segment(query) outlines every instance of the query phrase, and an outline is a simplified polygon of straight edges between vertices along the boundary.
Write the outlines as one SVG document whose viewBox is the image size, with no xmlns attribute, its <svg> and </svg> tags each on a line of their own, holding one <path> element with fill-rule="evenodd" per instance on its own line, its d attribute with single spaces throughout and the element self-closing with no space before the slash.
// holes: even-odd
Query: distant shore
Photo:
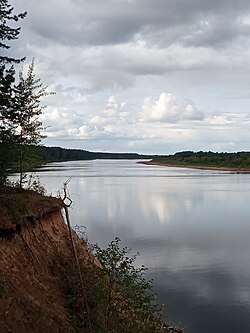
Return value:
<svg viewBox="0 0 250 333">
<path fill-rule="evenodd" d="M 148 165 L 150 165 L 164 166 L 169 167 L 191 168 L 192 169 L 211 170 L 226 171 L 233 173 L 241 173 L 250 174 L 250 169 L 237 168 L 223 167 L 204 166 L 189 165 L 171 164 L 158 162 L 148 161 L 140 161 L 136 163 Z"/>
</svg>

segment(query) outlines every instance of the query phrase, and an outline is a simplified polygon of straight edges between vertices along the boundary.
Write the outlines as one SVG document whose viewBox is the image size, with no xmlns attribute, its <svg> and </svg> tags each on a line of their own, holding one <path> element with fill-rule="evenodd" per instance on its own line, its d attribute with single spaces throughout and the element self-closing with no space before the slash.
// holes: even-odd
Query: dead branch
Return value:
<svg viewBox="0 0 250 333">
<path fill-rule="evenodd" d="M 73 238 L 71 225 L 70 220 L 69 212 L 68 208 L 72 205 L 72 201 L 68 194 L 67 186 L 70 180 L 69 178 L 63 185 L 63 190 L 64 194 L 63 198 L 61 198 L 63 202 L 63 206 L 65 213 L 66 220 L 68 227 L 71 242 L 73 254 L 75 259 L 79 277 L 81 285 L 82 293 L 83 297 L 86 299 L 85 294 L 84 284 L 78 256 L 77 253 L 74 240 Z M 87 300 L 85 302 L 86 308 L 88 315 L 89 324 L 90 328 L 90 333 L 92 333 L 92 326 L 90 318 L 90 312 Z"/>
</svg>

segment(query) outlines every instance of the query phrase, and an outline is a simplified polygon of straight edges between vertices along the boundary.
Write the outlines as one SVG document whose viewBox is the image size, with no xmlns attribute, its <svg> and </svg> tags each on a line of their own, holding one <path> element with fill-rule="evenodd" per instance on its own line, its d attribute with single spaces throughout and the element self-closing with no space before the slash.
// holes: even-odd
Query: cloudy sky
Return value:
<svg viewBox="0 0 250 333">
<path fill-rule="evenodd" d="M 153 153 L 165 154 L 183 150 L 230 151 L 249 150 L 250 130 L 250 0 L 63 0 L 9 0 L 17 12 L 27 10 L 29 15 L 20 24 L 22 28 L 20 38 L 14 42 L 11 51 L 17 55 L 26 56 L 27 65 L 34 56 L 36 73 L 55 95 L 46 98 L 44 102 L 47 106 L 42 117 L 45 126 L 49 126 L 44 144 L 98 151 Z"/>
</svg>

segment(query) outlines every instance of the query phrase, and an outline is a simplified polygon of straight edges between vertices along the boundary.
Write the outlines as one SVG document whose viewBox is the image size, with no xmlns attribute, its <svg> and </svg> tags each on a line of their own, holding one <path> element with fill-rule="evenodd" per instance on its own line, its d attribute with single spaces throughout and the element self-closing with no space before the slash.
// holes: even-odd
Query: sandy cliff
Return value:
<svg viewBox="0 0 250 333">
<path fill-rule="evenodd" d="M 24 333 L 29 332 L 38 333 L 74 332 L 67 307 L 67 300 L 65 292 L 65 283 L 63 277 L 63 266 L 74 260 L 70 241 L 68 228 L 63 219 L 61 211 L 63 203 L 58 199 L 47 197 L 42 197 L 36 194 L 23 191 L 12 191 L 12 193 L 2 190 L 0 194 L 0 332 Z M 74 234 L 74 238 L 83 255 L 88 255 L 87 245 Z"/>
</svg>

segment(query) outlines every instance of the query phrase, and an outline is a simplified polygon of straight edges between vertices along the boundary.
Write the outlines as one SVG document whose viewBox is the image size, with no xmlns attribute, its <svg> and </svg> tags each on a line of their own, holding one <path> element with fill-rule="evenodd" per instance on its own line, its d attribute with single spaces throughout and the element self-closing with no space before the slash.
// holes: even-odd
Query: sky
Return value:
<svg viewBox="0 0 250 333">
<path fill-rule="evenodd" d="M 91 151 L 132 152 L 151 154 L 169 154 L 183 150 L 229 152 L 249 150 L 250 130 L 250 0 L 62 0 L 9 0 L 16 12 L 27 11 L 28 17 L 19 23 L 21 30 L 19 39 L 12 44 L 11 52 L 17 56 L 26 56 L 26 61 L 23 65 L 25 70 L 34 56 L 36 74 L 54 95 L 47 97 L 42 102 L 46 107 L 41 118 L 46 129 L 47 138 L 43 141 L 44 145 L 86 149 Z"/>
</svg>

